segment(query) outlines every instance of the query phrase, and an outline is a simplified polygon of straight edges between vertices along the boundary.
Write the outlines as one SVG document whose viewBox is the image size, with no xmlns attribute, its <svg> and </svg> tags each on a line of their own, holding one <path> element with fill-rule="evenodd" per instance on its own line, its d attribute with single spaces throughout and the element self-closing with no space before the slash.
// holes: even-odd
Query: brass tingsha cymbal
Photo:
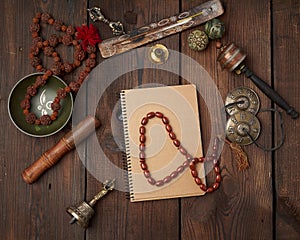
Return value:
<svg viewBox="0 0 300 240">
<path fill-rule="evenodd" d="M 246 111 L 240 111 L 235 114 L 230 116 L 230 117 L 227 122 L 226 129 L 226 135 L 228 139 L 232 142 L 238 143 L 240 145 L 248 145 L 250 144 L 258 138 L 261 130 L 261 126 L 259 121 L 257 117 L 251 113 Z"/>
<path fill-rule="evenodd" d="M 260 101 L 258 96 L 256 92 L 249 88 L 245 87 L 238 87 L 229 92 L 225 100 L 226 111 L 229 115 L 233 115 L 241 111 L 247 111 L 255 115 L 258 113 L 260 106 Z"/>
</svg>

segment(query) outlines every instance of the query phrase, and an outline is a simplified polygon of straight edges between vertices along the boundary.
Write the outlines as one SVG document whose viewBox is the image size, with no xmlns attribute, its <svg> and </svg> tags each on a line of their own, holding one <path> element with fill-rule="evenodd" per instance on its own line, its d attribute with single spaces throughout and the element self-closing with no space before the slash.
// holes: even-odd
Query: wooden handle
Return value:
<svg viewBox="0 0 300 240">
<path fill-rule="evenodd" d="M 74 139 L 76 139 L 76 143 L 80 143 L 80 142 L 91 134 L 91 132 L 100 126 L 99 120 L 91 116 L 88 116 L 69 132 L 63 136 L 61 140 L 55 145 L 51 148 L 42 154 L 43 155 L 30 166 L 23 171 L 22 176 L 25 182 L 29 184 L 33 183 L 48 169 L 57 163 L 66 153 L 70 151 L 75 147 L 75 143 Z"/>
<path fill-rule="evenodd" d="M 247 78 L 251 79 L 254 84 L 263 92 L 275 103 L 280 107 L 285 110 L 287 114 L 291 116 L 291 118 L 296 119 L 299 117 L 299 113 L 291 106 L 272 88 L 265 82 L 257 76 L 249 69 L 245 66 L 242 70 L 242 72 L 244 72 Z"/>
</svg>

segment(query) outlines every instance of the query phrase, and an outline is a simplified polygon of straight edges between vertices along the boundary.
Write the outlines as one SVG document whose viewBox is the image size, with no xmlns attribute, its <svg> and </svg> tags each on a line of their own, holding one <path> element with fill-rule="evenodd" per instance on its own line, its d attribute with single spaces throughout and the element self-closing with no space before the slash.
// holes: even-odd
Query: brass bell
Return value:
<svg viewBox="0 0 300 240">
<path fill-rule="evenodd" d="M 84 201 L 83 201 L 76 206 L 72 206 L 67 209 L 67 212 L 73 216 L 72 220 L 69 222 L 72 224 L 76 222 L 82 227 L 85 228 L 87 228 L 89 224 L 89 220 L 91 219 L 94 214 L 94 210 L 89 204 Z"/>
<path fill-rule="evenodd" d="M 108 180 L 103 183 L 103 188 L 98 194 L 94 196 L 92 200 L 88 201 L 90 202 L 88 203 L 84 201 L 80 202 L 77 206 L 73 206 L 69 207 L 66 211 L 73 217 L 71 221 L 70 222 L 71 224 L 75 223 L 75 222 L 81 226 L 81 227 L 86 228 L 89 226 L 89 222 L 92 217 L 95 213 L 93 207 L 99 199 L 106 195 L 108 192 L 114 189 L 114 185 L 115 179 L 111 180 Z"/>
</svg>

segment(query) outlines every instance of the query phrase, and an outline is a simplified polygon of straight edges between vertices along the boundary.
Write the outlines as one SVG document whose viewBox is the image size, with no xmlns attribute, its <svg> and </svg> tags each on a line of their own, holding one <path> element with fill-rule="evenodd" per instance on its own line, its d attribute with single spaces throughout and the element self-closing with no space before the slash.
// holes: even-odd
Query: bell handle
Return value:
<svg viewBox="0 0 300 240">
<path fill-rule="evenodd" d="M 264 81 L 261 79 L 245 66 L 242 66 L 241 71 L 242 72 L 244 73 L 247 78 L 251 79 L 254 84 L 263 92 L 275 103 L 280 107 L 285 110 L 287 114 L 291 116 L 291 118 L 295 119 L 299 117 L 299 113 L 282 98 L 279 94 Z"/>
<path fill-rule="evenodd" d="M 61 138 L 60 141 L 51 148 L 42 154 L 40 158 L 36 160 L 33 164 L 24 170 L 22 174 L 23 179 L 26 183 L 31 184 L 35 182 L 45 171 L 55 165 L 66 153 L 70 151 L 75 147 L 75 143 L 74 139 L 79 143 L 89 135 L 95 128 L 99 127 L 100 123 L 99 120 L 91 116 L 89 116 L 79 123 L 74 129 L 70 131 Z"/>
</svg>

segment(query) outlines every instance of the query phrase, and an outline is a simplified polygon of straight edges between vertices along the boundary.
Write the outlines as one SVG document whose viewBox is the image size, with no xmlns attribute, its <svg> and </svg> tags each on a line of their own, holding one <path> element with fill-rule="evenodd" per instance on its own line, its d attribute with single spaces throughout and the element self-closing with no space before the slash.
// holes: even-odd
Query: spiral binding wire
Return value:
<svg viewBox="0 0 300 240">
<path fill-rule="evenodd" d="M 131 199 L 134 200 L 134 196 L 132 178 L 132 167 L 130 151 L 130 143 L 129 134 L 127 113 L 125 96 L 125 92 L 123 89 L 120 94 L 121 106 L 122 113 L 123 119 L 124 142 L 125 146 L 125 154 L 123 154 L 123 167 L 127 174 L 124 174 L 124 180 L 127 188 L 126 197 Z"/>
</svg>

